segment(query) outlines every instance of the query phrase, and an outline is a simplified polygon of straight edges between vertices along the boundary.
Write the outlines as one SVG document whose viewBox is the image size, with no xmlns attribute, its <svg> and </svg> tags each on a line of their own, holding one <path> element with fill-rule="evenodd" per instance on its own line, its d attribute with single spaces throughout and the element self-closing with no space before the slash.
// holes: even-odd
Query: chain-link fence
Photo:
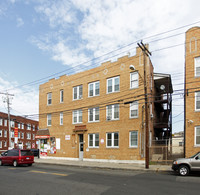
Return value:
<svg viewBox="0 0 200 195">
<path fill-rule="evenodd" d="M 173 139 L 165 140 L 153 140 L 149 150 L 150 158 L 150 163 L 153 164 L 171 164 L 174 159 L 178 158 L 182 158 L 184 155 L 184 149 L 183 151 L 184 146 L 184 142 L 183 138 L 171 138 Z"/>
</svg>

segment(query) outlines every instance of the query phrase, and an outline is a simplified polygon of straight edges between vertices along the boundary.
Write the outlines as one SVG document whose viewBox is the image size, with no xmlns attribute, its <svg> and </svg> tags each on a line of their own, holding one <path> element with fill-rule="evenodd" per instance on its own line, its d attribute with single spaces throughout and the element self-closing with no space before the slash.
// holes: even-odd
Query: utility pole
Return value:
<svg viewBox="0 0 200 195">
<path fill-rule="evenodd" d="M 139 47 L 140 47 L 143 52 L 144 64 L 144 86 L 145 102 L 145 168 L 148 169 L 149 167 L 149 123 L 148 106 L 148 100 L 147 87 L 146 74 L 147 76 L 146 69 L 146 55 L 148 58 L 150 54 L 151 56 L 151 54 L 144 44 L 143 44 L 142 40 L 140 43 L 137 43 Z"/>
<path fill-rule="evenodd" d="M 8 119 L 9 135 L 9 149 L 11 149 L 11 131 L 10 116 L 10 103 L 11 105 L 10 101 L 10 97 L 8 96 L 15 96 L 12 94 L 8 94 L 8 92 L 6 93 L 0 93 L 1 94 L 3 94 L 7 96 L 3 98 L 5 99 L 3 100 L 5 104 L 6 102 L 7 105 Z"/>
</svg>

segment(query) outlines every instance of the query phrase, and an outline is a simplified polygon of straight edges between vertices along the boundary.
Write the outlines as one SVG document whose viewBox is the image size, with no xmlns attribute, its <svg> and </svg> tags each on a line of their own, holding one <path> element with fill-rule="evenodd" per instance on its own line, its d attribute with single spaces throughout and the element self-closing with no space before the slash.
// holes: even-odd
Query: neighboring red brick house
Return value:
<svg viewBox="0 0 200 195">
<path fill-rule="evenodd" d="M 14 148 L 15 146 L 14 138 L 14 129 L 17 128 L 18 128 L 18 139 L 17 143 L 18 147 L 25 149 L 36 148 L 37 148 L 36 142 L 35 135 L 38 129 L 39 123 L 38 121 L 31 120 L 20 116 L 10 115 L 11 135 L 11 147 Z M 0 112 L 0 151 L 3 151 L 8 150 L 9 144 L 9 129 L 8 118 L 8 114 Z"/>
</svg>

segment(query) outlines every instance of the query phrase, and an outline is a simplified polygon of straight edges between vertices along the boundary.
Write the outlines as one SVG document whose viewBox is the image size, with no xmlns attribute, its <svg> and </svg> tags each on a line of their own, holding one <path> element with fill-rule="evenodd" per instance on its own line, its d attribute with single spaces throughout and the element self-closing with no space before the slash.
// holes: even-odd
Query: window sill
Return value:
<svg viewBox="0 0 200 195">
<path fill-rule="evenodd" d="M 97 123 L 101 121 L 99 121 L 88 121 L 88 123 Z"/>
<path fill-rule="evenodd" d="M 137 89 L 140 87 L 133 87 L 135 88 L 130 88 L 130 90 Z"/>
<path fill-rule="evenodd" d="M 118 147 L 110 147 L 106 146 L 107 149 L 119 149 L 119 145 Z"/>
<path fill-rule="evenodd" d="M 200 145 L 196 145 L 193 147 L 197 148 L 200 147 Z"/>
<path fill-rule="evenodd" d="M 71 123 L 74 124 L 82 124 L 84 122 L 79 122 L 77 123 Z"/>
<path fill-rule="evenodd" d="M 119 93 L 121 91 L 115 91 L 113 92 L 109 92 L 105 93 L 108 95 L 109 94 Z"/>
<path fill-rule="evenodd" d="M 138 117 L 129 117 L 129 119 L 138 119 L 140 117 L 136 116 Z"/>
<path fill-rule="evenodd" d="M 71 101 L 76 101 L 84 99 L 82 98 L 80 99 L 74 99 Z"/>
<path fill-rule="evenodd" d="M 121 119 L 109 119 L 111 120 L 106 120 L 107 122 L 112 121 L 119 121 Z"/>
<path fill-rule="evenodd" d="M 101 95 L 95 95 L 93 96 L 88 96 L 88 98 L 99 97 Z"/>
<path fill-rule="evenodd" d="M 138 146 L 129 146 L 130 149 L 138 149 Z"/>
<path fill-rule="evenodd" d="M 87 147 L 90 149 L 99 149 L 99 147 Z"/>
</svg>

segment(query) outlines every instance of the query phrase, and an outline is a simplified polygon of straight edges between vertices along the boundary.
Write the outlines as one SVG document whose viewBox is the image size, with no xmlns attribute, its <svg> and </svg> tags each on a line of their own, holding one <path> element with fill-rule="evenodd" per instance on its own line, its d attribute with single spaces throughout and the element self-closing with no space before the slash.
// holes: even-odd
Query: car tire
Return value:
<svg viewBox="0 0 200 195">
<path fill-rule="evenodd" d="M 13 166 L 16 167 L 18 166 L 18 164 L 16 160 L 13 161 Z"/>
<path fill-rule="evenodd" d="M 179 174 L 179 175 L 183 176 L 187 176 L 189 174 L 189 170 L 188 166 L 184 165 L 181 165 L 178 170 Z"/>
<path fill-rule="evenodd" d="M 28 166 L 32 166 L 32 162 L 31 164 L 28 164 Z"/>
<path fill-rule="evenodd" d="M 0 166 L 3 166 L 2 160 L 0 160 Z"/>
</svg>

